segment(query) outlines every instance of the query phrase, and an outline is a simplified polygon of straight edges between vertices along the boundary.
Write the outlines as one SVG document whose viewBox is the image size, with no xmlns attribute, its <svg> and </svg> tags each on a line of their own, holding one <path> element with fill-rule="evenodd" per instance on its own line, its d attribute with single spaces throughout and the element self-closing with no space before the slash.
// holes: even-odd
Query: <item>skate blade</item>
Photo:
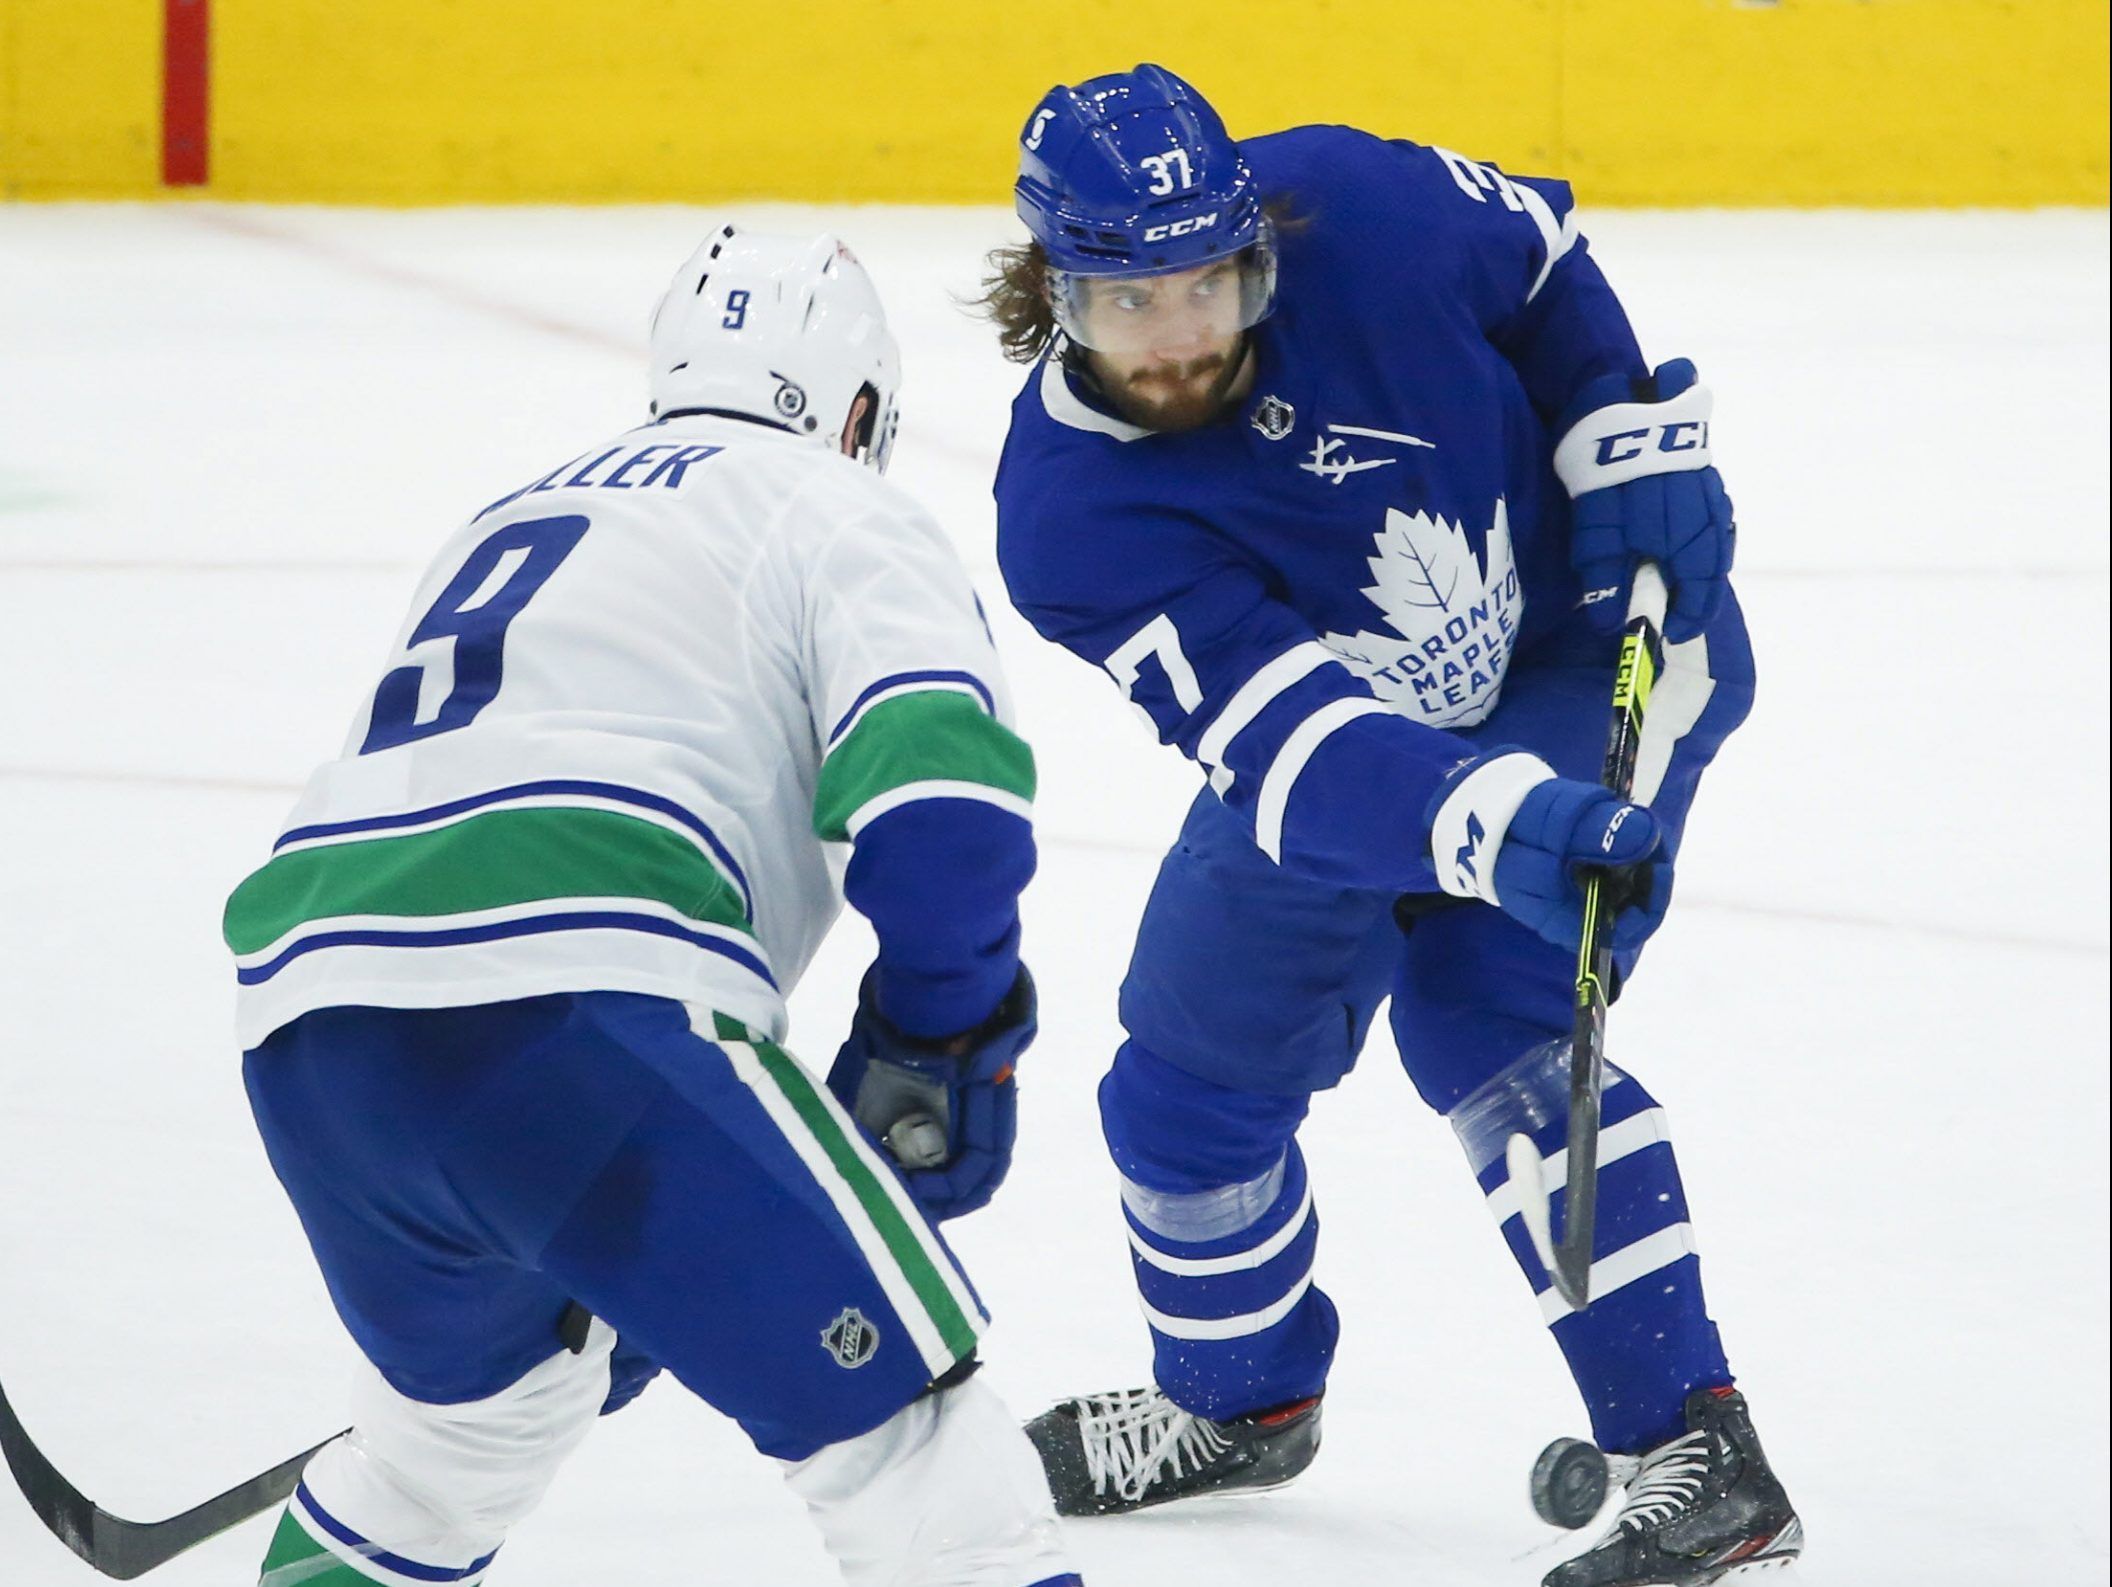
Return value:
<svg viewBox="0 0 2112 1587">
<path fill-rule="evenodd" d="M 1753 1579 L 1786 1570 L 1802 1555 L 1803 1531 L 1800 1519 L 1794 1518 L 1769 1543 L 1765 1552 L 1755 1558 L 1732 1566 L 1715 1579 L 1719 1583 L 1731 1583 Z"/>
<path fill-rule="evenodd" d="M 1121 1519 L 1179 1507 L 1183 1509 L 1200 1504 L 1216 1504 L 1279 1491 L 1296 1483 L 1298 1473 L 1274 1482 L 1213 1489 L 1156 1500 L 1126 1508 L 1095 1511 L 1059 1512 L 1066 1520 Z"/>
<path fill-rule="evenodd" d="M 1801 1554 L 1803 1539 L 1801 1521 L 1793 1519 L 1767 1546 L 1768 1551 L 1760 1556 L 1728 1566 L 1707 1580 L 1711 1587 L 1720 1587 L 1765 1576 L 1772 1578 L 1796 1564 Z M 1660 1580 L 1640 1584 L 1636 1587 L 1678 1587 L 1677 1583 Z"/>
<path fill-rule="evenodd" d="M 1731 1566 L 1719 1574 L 1708 1579 L 1710 1587 L 1726 1587 L 1730 1584 L 1766 1577 L 1780 1580 L 1778 1573 L 1783 1572 L 1796 1563 L 1797 1555 L 1783 1555 L 1768 1557 Z M 1678 1583 L 1667 1580 L 1655 1580 L 1641 1584 L 1637 1587 L 1679 1587 Z"/>
</svg>

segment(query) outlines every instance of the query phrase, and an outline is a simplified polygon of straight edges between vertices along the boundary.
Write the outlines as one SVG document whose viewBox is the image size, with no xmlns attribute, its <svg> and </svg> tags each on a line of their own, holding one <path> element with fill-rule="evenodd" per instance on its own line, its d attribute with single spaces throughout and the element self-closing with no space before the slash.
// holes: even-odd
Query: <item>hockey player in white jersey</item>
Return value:
<svg viewBox="0 0 2112 1587">
<path fill-rule="evenodd" d="M 968 581 L 935 524 L 880 477 L 893 435 L 897 356 L 868 277 L 834 238 L 772 238 L 727 226 L 684 265 L 656 313 L 651 342 L 655 422 L 596 447 L 486 508 L 441 550 L 342 756 L 316 771 L 271 855 L 228 901 L 247 1084 L 262 1134 L 346 1325 L 367 1358 L 351 1431 L 311 1461 L 269 1547 L 264 1587 L 475 1583 L 591 1424 L 665 1368 L 777 1458 L 853 1587 L 1075 1587 L 1038 1462 L 1012 1417 L 972 1372 L 985 1313 L 934 1224 L 989 1200 L 1011 1155 L 1015 1061 L 1035 1033 L 1034 989 L 1018 959 L 1017 894 L 1032 872 L 1032 755 L 1013 731 L 995 654 Z M 847 895 L 879 940 L 850 1034 L 824 1085 L 781 1048 L 786 997 Z"/>
</svg>

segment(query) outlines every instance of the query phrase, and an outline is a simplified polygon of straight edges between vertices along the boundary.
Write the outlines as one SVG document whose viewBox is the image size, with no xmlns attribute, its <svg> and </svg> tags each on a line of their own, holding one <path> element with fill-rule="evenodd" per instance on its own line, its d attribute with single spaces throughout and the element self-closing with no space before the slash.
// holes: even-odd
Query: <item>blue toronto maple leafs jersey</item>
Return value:
<svg viewBox="0 0 2112 1587">
<path fill-rule="evenodd" d="M 1581 708 L 1573 689 L 1535 690 L 1534 671 L 1609 678 L 1614 643 L 1586 632 L 1569 555 L 1567 498 L 1551 467 L 1552 425 L 1580 388 L 1598 375 L 1647 371 L 1623 310 L 1577 233 L 1566 183 L 1514 177 L 1449 152 L 1319 125 L 1248 140 L 1241 148 L 1280 215 L 1277 309 L 1253 330 L 1257 374 L 1250 396 L 1222 421 L 1179 435 L 1146 432 L 1117 418 L 1057 355 L 1042 359 L 1020 392 L 996 482 L 999 561 L 1013 601 L 1042 634 L 1106 670 L 1167 740 L 1195 759 L 1273 860 L 1332 883 L 1409 891 L 1433 888 L 1424 814 L 1446 773 L 1485 746 L 1525 744 L 1571 775 L 1597 775 L 1546 739 L 1603 739 L 1606 711 Z M 1736 606 L 1697 645 L 1702 694 L 1668 713 L 1691 730 L 1719 681 L 1749 691 L 1750 663 Z M 1714 741 L 1743 715 L 1743 704 L 1710 715 Z M 1707 732 L 1681 750 L 1707 759 Z"/>
</svg>

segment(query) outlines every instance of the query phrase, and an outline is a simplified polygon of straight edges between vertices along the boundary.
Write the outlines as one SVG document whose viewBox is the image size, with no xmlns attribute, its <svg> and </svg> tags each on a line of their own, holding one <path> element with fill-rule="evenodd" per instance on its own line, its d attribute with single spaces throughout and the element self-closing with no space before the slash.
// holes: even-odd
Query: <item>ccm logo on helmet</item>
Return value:
<svg viewBox="0 0 2112 1587">
<path fill-rule="evenodd" d="M 1206 215 L 1194 217 L 1165 225 L 1147 228 L 1143 235 L 1145 243 L 1158 242 L 1187 235 L 1214 227 L 1220 217 L 1220 212 L 1212 212 Z"/>
</svg>

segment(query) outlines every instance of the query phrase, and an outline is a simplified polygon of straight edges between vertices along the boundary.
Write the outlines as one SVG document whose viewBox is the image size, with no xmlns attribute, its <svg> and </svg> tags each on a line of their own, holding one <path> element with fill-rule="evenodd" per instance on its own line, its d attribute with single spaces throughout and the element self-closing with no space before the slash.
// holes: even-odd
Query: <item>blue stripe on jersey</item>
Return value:
<svg viewBox="0 0 2112 1587">
<path fill-rule="evenodd" d="M 341 946 L 434 947 L 479 943 L 564 930 L 608 928 L 632 930 L 673 938 L 733 960 L 778 991 L 777 984 L 760 958 L 732 941 L 695 932 L 658 917 L 613 911 L 574 911 L 465 927 L 423 931 L 369 928 L 324 932 L 301 940 L 264 965 L 238 969 L 238 983 L 247 986 L 266 982 L 293 960 L 310 952 Z"/>
<path fill-rule="evenodd" d="M 879 694 L 889 690 L 922 684 L 931 685 L 957 684 L 969 687 L 981 701 L 986 711 L 995 717 L 996 709 L 992 692 L 980 679 L 965 671 L 941 670 L 921 670 L 894 674 L 877 680 L 860 693 L 829 734 L 829 745 L 833 746 L 848 730 L 864 707 Z"/>
<path fill-rule="evenodd" d="M 274 844 L 274 852 L 296 843 L 359 833 L 374 833 L 423 824 L 492 805 L 540 795 L 568 795 L 600 798 L 655 811 L 670 817 L 701 838 L 742 894 L 744 918 L 753 919 L 753 899 L 745 874 L 723 842 L 700 818 L 664 796 L 605 782 L 570 779 L 550 779 L 503 787 L 419 810 L 292 829 L 281 835 Z"/>
<path fill-rule="evenodd" d="M 421 1581 L 443 1583 L 463 1581 L 488 1567 L 498 1551 L 494 1550 L 465 1567 L 457 1568 L 424 1565 L 383 1550 L 325 1511 L 304 1482 L 297 1486 L 296 1495 L 307 1513 L 321 1529 L 365 1559 L 400 1575 Z"/>
</svg>

